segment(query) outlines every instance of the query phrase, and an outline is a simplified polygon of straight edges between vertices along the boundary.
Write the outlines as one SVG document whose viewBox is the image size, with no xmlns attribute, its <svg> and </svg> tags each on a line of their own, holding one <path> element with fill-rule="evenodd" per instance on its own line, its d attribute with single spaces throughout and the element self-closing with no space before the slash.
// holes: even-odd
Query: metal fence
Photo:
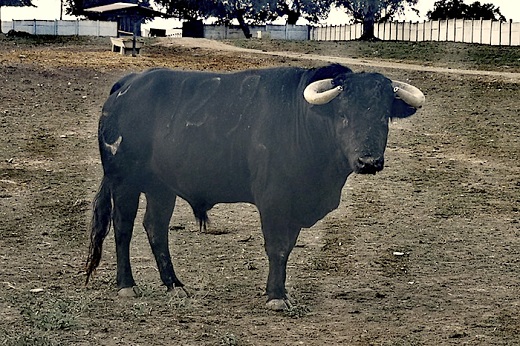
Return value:
<svg viewBox="0 0 520 346">
<path fill-rule="evenodd" d="M 1 21 L 2 32 L 6 33 L 11 30 L 26 32 L 35 35 L 64 35 L 87 36 L 117 36 L 117 23 L 115 22 L 79 20 L 14 20 L 12 21 Z"/>
<path fill-rule="evenodd" d="M 384 40 L 403 41 L 413 41 L 417 42 L 426 41 L 445 41 L 508 46 L 520 46 L 520 22 L 504 22 L 488 20 L 473 20 L 451 19 L 449 20 L 428 21 L 420 22 L 393 22 L 377 23 L 375 26 L 375 36 L 380 39 Z M 343 41 L 354 40 L 360 38 L 362 33 L 362 24 L 352 24 L 350 25 L 312 27 L 310 30 L 310 39 L 321 41 Z"/>
</svg>

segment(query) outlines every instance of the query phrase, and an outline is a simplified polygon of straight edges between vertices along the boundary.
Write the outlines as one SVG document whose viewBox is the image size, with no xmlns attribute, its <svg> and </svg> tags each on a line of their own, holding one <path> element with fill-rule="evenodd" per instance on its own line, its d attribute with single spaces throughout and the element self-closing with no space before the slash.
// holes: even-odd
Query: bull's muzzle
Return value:
<svg viewBox="0 0 520 346">
<path fill-rule="evenodd" d="M 359 174 L 374 174 L 382 170 L 384 166 L 384 157 L 378 157 L 376 158 L 368 156 L 366 157 L 362 157 L 358 158 L 354 165 L 354 171 Z"/>
</svg>

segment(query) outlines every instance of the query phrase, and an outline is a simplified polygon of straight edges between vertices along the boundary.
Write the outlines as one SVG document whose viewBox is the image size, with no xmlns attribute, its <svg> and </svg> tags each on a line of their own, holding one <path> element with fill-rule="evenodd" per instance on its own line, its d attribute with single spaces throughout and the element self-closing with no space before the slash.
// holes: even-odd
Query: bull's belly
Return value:
<svg viewBox="0 0 520 346">
<path fill-rule="evenodd" d="M 151 166 L 156 176 L 178 196 L 184 199 L 192 205 L 201 204 L 212 206 L 219 203 L 232 203 L 241 202 L 254 203 L 251 188 L 250 178 L 248 172 L 238 167 L 223 167 L 224 163 L 215 164 L 199 164 L 196 159 L 194 163 L 187 160 L 178 161 L 170 158 L 170 160 L 155 160 Z"/>
</svg>

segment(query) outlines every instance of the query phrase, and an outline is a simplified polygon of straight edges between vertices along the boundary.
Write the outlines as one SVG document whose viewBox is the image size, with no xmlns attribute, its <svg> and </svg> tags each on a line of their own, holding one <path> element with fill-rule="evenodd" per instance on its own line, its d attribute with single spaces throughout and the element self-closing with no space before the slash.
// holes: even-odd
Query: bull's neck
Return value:
<svg viewBox="0 0 520 346">
<path fill-rule="evenodd" d="M 320 114 L 314 111 L 312 106 L 305 105 L 306 107 L 299 112 L 297 116 L 295 125 L 298 130 L 294 132 L 296 139 L 297 147 L 301 152 L 302 157 L 306 157 L 315 169 L 326 171 L 327 178 L 337 177 L 337 179 L 343 179 L 352 172 L 337 142 L 332 116 Z"/>
</svg>

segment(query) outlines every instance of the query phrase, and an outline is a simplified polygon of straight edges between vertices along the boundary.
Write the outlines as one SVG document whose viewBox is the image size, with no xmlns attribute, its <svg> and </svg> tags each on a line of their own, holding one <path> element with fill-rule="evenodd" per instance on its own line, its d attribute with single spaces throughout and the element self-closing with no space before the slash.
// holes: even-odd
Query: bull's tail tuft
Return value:
<svg viewBox="0 0 520 346">
<path fill-rule="evenodd" d="M 203 208 L 193 208 L 193 212 L 196 219 L 199 225 L 199 230 L 200 232 L 205 231 L 207 231 L 207 224 L 209 223 L 209 219 L 207 214 L 207 210 Z"/>
<path fill-rule="evenodd" d="M 91 229 L 89 253 L 86 265 L 86 283 L 87 283 L 99 264 L 101 259 L 103 242 L 109 231 L 110 227 L 112 212 L 112 208 L 111 191 L 106 177 L 103 177 L 99 190 L 96 195 L 93 204 L 93 213 L 91 223 Z"/>
</svg>

